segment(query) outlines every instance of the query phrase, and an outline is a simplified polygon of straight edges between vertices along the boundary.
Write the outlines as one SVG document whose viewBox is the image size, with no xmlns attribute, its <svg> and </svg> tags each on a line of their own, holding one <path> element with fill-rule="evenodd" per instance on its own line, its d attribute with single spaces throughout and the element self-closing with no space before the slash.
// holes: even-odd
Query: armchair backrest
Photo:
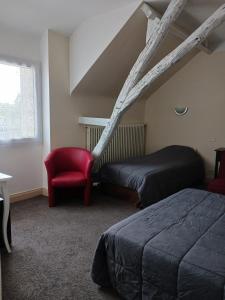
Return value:
<svg viewBox="0 0 225 300">
<path fill-rule="evenodd" d="M 48 156 L 45 162 L 47 170 L 47 172 L 49 168 L 51 175 L 51 177 L 57 174 L 58 173 L 68 171 L 79 171 L 83 173 L 87 176 L 89 176 L 93 162 L 93 157 L 91 153 L 87 150 L 82 148 L 71 147 L 67 147 L 65 148 L 59 148 L 52 151 Z"/>
<path fill-rule="evenodd" d="M 219 178 L 225 178 L 225 152 L 222 152 L 221 155 L 219 170 L 218 175 Z"/>
</svg>

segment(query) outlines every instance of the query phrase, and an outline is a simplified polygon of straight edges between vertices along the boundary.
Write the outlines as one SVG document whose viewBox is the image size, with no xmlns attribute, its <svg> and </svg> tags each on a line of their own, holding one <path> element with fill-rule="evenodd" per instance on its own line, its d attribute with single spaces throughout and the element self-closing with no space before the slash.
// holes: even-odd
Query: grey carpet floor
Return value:
<svg viewBox="0 0 225 300">
<path fill-rule="evenodd" d="M 81 200 L 74 199 L 61 202 L 56 208 L 49 209 L 47 205 L 47 198 L 43 197 L 38 197 L 11 205 L 12 232 L 13 248 L 12 254 L 2 253 L 3 296 L 3 300 L 70 300 L 103 299 L 110 300 L 119 298 L 113 291 L 100 289 L 91 280 L 90 273 L 93 257 L 100 234 L 110 226 L 137 211 L 137 209 L 128 201 L 118 199 L 106 196 L 95 192 L 93 196 L 93 204 L 89 207 L 84 207 Z"/>
</svg>

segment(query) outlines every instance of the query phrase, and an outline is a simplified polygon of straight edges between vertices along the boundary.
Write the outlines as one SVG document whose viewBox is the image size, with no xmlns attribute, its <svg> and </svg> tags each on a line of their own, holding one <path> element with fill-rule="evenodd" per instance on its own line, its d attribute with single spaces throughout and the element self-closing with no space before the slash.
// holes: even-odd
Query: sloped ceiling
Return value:
<svg viewBox="0 0 225 300">
<path fill-rule="evenodd" d="M 98 95 L 116 98 L 121 90 L 122 86 L 128 75 L 131 68 L 145 45 L 145 38 L 147 23 L 147 18 L 139 8 L 98 59 L 77 87 L 76 92 L 81 93 Z M 176 23 L 181 28 L 183 28 L 186 33 L 190 34 L 206 19 L 217 9 L 224 4 L 224 0 L 189 0 L 184 10 Z M 177 64 L 171 68 L 165 73 L 153 84 L 142 98 L 147 98 L 153 93 L 197 54 L 199 50 L 195 49 L 185 57 Z M 161 59 L 179 45 L 181 41 L 173 36 L 169 33 L 167 37 L 146 69 L 148 70 L 156 64 Z M 212 33 L 207 41 L 207 45 L 213 52 L 218 48 L 221 52 L 225 37 L 225 24 L 223 24 Z M 163 14 L 167 7 L 170 0 L 145 0 L 145 2 L 150 4 L 158 13 Z"/>
<path fill-rule="evenodd" d="M 132 17 L 111 43 L 89 71 L 83 79 L 77 88 L 77 92 L 95 94 L 116 96 L 121 86 L 128 74 L 130 68 L 135 61 L 138 55 L 144 46 L 145 44 L 145 37 L 147 22 L 147 17 L 144 18 L 142 13 L 139 9 Z"/>
<path fill-rule="evenodd" d="M 128 20 L 132 17 L 134 13 L 140 5 L 139 1 L 137 1 L 123 8 L 118 9 L 106 14 L 103 14 L 93 18 L 91 18 L 86 21 L 80 26 L 74 32 L 70 39 L 70 92 L 72 93 L 77 87 L 77 86 L 83 79 L 86 74 L 96 62 L 98 59 L 105 51 L 108 47 L 110 43 L 114 40 L 117 35 L 126 24 Z"/>
<path fill-rule="evenodd" d="M 224 0 L 188 0 L 184 10 L 181 14 L 176 22 L 179 26 L 183 28 L 187 33 L 191 33 L 218 8 L 225 3 Z M 208 40 L 208 45 L 213 51 L 217 49 L 225 40 L 225 24 L 223 24 L 215 30 L 210 36 Z M 162 14 L 166 9 L 170 1 L 171 0 L 145 0 L 145 2 L 149 4 L 157 11 Z"/>
<path fill-rule="evenodd" d="M 76 88 L 76 93 L 95 95 L 98 95 L 116 98 L 121 90 L 122 86 L 128 75 L 131 68 L 142 50 L 145 46 L 147 19 L 143 12 L 139 8 L 136 12 L 104 52 L 99 58 Z M 143 98 L 147 98 L 164 83 L 176 72 L 194 56 L 199 51 L 195 50 L 187 56 L 155 82 L 143 97 Z M 152 61 L 147 67 L 147 71 L 158 62 L 162 58 L 177 46 L 181 42 L 169 34 L 165 40 Z"/>
</svg>

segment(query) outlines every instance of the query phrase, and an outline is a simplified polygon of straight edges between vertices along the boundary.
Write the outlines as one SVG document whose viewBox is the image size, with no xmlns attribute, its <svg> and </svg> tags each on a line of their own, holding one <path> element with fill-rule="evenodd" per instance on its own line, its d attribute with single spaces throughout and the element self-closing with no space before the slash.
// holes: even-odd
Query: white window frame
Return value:
<svg viewBox="0 0 225 300">
<path fill-rule="evenodd" d="M 19 58 L 4 55 L 0 55 L 0 62 L 5 62 L 11 64 L 20 65 L 24 65 L 28 67 L 33 67 L 35 71 L 35 78 L 36 100 L 36 111 L 37 133 L 36 137 L 31 138 L 11 139 L 4 141 L 5 140 L 0 140 L 0 145 L 14 144 L 35 143 L 42 143 L 42 130 L 43 132 L 42 125 L 42 105 L 41 74 L 41 66 L 40 62 Z"/>
</svg>

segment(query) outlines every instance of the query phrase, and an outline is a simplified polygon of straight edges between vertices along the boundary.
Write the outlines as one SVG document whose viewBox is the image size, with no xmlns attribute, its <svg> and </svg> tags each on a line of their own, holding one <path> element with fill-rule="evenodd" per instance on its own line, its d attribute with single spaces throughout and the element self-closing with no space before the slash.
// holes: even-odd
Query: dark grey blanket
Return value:
<svg viewBox="0 0 225 300">
<path fill-rule="evenodd" d="M 192 187 L 202 183 L 204 179 L 204 168 L 203 161 L 199 154 L 190 147 L 180 146 L 170 146 L 152 154 L 139 158 L 126 160 L 128 161 L 111 163 L 104 165 L 100 171 L 100 177 L 102 182 L 110 183 L 129 188 L 138 192 L 142 206 L 145 207 L 179 191 L 185 188 Z"/>
<path fill-rule="evenodd" d="M 185 189 L 137 213 L 113 226 L 102 235 L 95 254 L 92 271 L 92 277 L 95 283 L 101 286 L 113 286 L 122 298 L 129 300 L 135 299 L 150 300 L 225 300 L 225 196 L 194 189 Z"/>
</svg>

